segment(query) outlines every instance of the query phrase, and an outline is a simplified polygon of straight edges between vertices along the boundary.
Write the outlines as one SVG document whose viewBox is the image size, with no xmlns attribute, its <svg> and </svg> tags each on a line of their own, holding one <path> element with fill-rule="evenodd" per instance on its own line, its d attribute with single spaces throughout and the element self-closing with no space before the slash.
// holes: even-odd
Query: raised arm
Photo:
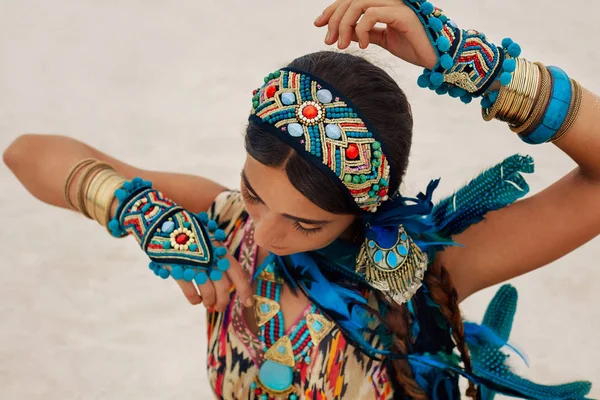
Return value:
<svg viewBox="0 0 600 400">
<path fill-rule="evenodd" d="M 3 158 L 5 163 L 32 195 L 46 203 L 63 208 L 70 208 L 65 198 L 65 182 L 72 168 L 84 159 L 91 158 L 110 164 L 118 174 L 128 179 L 139 177 L 152 182 L 154 188 L 165 194 L 177 204 L 193 214 L 206 211 L 219 193 L 226 189 L 220 185 L 207 179 L 192 175 L 142 170 L 115 159 L 83 143 L 64 136 L 27 134 L 19 137 L 4 151 Z M 234 284 L 241 298 L 245 300 L 246 306 L 252 306 L 252 293 L 249 282 L 240 265 L 230 255 L 226 255 L 230 261 L 230 267 L 219 281 L 208 280 L 196 286 L 189 279 L 177 279 L 176 281 L 189 302 L 194 305 L 204 302 L 206 307 L 223 311 L 229 302 L 231 282 Z M 76 204 L 77 185 L 70 185 L 69 197 L 72 203 Z M 110 219 L 114 216 L 118 200 L 114 199 Z M 76 173 L 73 180 L 79 180 Z"/>
<path fill-rule="evenodd" d="M 224 191 L 224 187 L 206 178 L 185 174 L 143 170 L 127 164 L 83 143 L 69 137 L 54 135 L 25 134 L 19 137 L 4 151 L 3 158 L 5 163 L 29 192 L 34 196 L 44 202 L 59 207 L 68 208 L 64 196 L 64 186 L 67 175 L 72 166 L 82 159 L 93 158 L 111 164 L 117 172 L 127 178 L 132 178 L 138 176 L 153 182 L 156 188 L 166 193 L 177 203 L 192 212 L 198 212 L 207 210 L 218 193 Z"/>
</svg>

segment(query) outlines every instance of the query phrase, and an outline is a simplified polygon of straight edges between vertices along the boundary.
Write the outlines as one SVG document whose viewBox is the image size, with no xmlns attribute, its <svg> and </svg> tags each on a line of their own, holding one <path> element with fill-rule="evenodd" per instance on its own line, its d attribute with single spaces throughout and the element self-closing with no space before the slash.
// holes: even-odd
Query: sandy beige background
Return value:
<svg viewBox="0 0 600 400">
<path fill-rule="evenodd" d="M 141 167 L 198 173 L 236 187 L 244 155 L 241 138 L 252 91 L 265 75 L 300 54 L 323 49 L 324 32 L 311 26 L 326 1 L 190 1 L 0 0 L 0 148 L 4 148 L 21 132 L 68 134 Z M 29 196 L 2 165 L 0 203 L 0 399 L 155 399 L 210 398 L 205 371 L 205 326 L 204 307 L 189 307 L 174 283 L 158 280 L 146 269 L 147 260 L 131 240 L 113 240 L 97 226 L 75 214 L 46 206 Z M 600 397 L 600 351 L 597 337 L 600 330 L 600 241 L 596 239 L 552 265 L 512 281 L 521 294 L 513 341 L 525 349 L 532 362 L 529 370 L 515 359 L 515 368 L 539 382 L 557 383 L 583 377 L 597 383 L 592 397 Z M 477 105 L 464 106 L 456 100 L 434 95 L 415 86 L 419 70 L 373 48 L 367 55 L 390 71 L 407 93 L 413 105 L 416 123 L 415 139 L 405 194 L 415 194 L 424 188 L 429 179 L 443 176 L 437 198 L 448 194 L 485 168 L 516 152 L 534 155 L 538 172 L 528 179 L 535 193 L 573 169 L 574 163 L 553 146 L 531 147 L 521 143 L 499 122 L 482 122 Z M 498 42 L 507 34 L 519 41 L 528 58 L 562 66 L 588 88 L 600 93 L 597 75 L 600 56 L 595 45 L 600 32 L 596 22 L 600 3 L 581 0 L 557 3 L 543 1 L 441 0 L 437 3 L 463 27 L 479 28 Z M 495 289 L 489 289 L 468 299 L 463 307 L 467 316 L 478 321 Z"/>
</svg>

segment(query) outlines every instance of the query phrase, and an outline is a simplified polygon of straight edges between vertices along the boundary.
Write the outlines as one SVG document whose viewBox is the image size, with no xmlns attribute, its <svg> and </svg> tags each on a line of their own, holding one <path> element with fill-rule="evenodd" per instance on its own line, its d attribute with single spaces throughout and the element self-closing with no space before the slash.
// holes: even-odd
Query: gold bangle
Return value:
<svg viewBox="0 0 600 400">
<path fill-rule="evenodd" d="M 79 212 L 87 218 L 92 219 L 91 215 L 87 212 L 85 202 L 85 197 L 84 190 L 87 191 L 88 182 L 88 178 L 96 171 L 100 168 L 104 168 L 108 167 L 111 168 L 109 164 L 98 161 L 87 167 L 82 173 L 77 185 L 76 190 L 76 199 Z"/>
<path fill-rule="evenodd" d="M 581 86 L 578 82 L 571 78 L 572 90 L 572 94 L 571 103 L 565 121 L 555 136 L 549 142 L 556 142 L 565 136 L 574 124 L 576 120 L 579 113 L 583 94 L 583 90 Z"/>
<path fill-rule="evenodd" d="M 88 201 L 87 197 L 90 190 L 90 186 L 95 176 L 100 172 L 107 169 L 111 168 L 110 164 L 99 162 L 90 167 L 86 172 L 85 176 L 83 176 L 77 188 L 78 190 L 78 200 L 81 213 L 90 219 L 94 219 L 93 218 L 88 209 L 87 205 Z"/>
<path fill-rule="evenodd" d="M 64 189 L 64 195 L 65 201 L 69 208 L 76 210 L 78 209 L 71 200 L 70 195 L 70 189 L 74 179 L 80 169 L 85 167 L 92 163 L 96 162 L 96 160 L 92 158 L 87 158 L 82 160 L 81 160 L 72 166 L 69 171 L 65 180 Z"/>
<path fill-rule="evenodd" d="M 95 214 L 97 217 L 97 221 L 103 226 L 107 227 L 110 217 L 110 212 L 113 201 L 115 197 L 114 192 L 118 188 L 127 180 L 115 172 L 103 182 L 99 188 L 94 200 L 95 206 Z"/>
<path fill-rule="evenodd" d="M 516 123 L 521 124 L 525 121 L 530 114 L 533 106 L 533 100 L 538 89 L 539 83 L 539 69 L 531 63 L 527 61 L 528 67 L 528 74 L 529 80 L 528 84 L 524 93 L 524 97 L 521 111 L 517 118 Z"/>
<path fill-rule="evenodd" d="M 95 198 L 102 183 L 114 173 L 113 169 L 109 167 L 104 167 L 100 169 L 91 177 L 86 189 L 85 202 L 86 211 L 93 219 L 97 221 L 97 218 L 95 206 Z"/>
<path fill-rule="evenodd" d="M 530 115 L 521 125 L 511 126 L 511 130 L 517 134 L 524 135 L 531 133 L 532 129 L 540 124 L 547 108 L 552 94 L 552 82 L 551 84 L 552 77 L 544 64 L 539 62 L 534 63 L 540 71 L 541 86 L 539 92 L 533 101 L 533 108 Z"/>
</svg>

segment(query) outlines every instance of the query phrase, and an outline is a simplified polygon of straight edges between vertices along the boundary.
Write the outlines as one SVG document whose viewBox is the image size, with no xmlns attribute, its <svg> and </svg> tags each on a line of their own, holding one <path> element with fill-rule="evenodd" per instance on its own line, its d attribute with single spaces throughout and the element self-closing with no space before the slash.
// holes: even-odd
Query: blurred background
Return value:
<svg viewBox="0 0 600 400">
<path fill-rule="evenodd" d="M 72 136 L 139 167 L 201 174 L 236 188 L 244 155 L 242 138 L 252 91 L 268 73 L 300 55 L 327 48 L 323 43 L 325 32 L 314 27 L 312 22 L 329 2 L 146 0 L 18 0 L 0 0 L 0 150 L 22 133 L 57 133 Z M 152 399 L 211 398 L 205 367 L 206 336 L 204 307 L 190 307 L 174 282 L 163 282 L 148 271 L 146 257 L 131 240 L 114 240 L 96 224 L 72 212 L 46 206 L 29 195 L 3 164 L 0 168 L 0 249 L 0 399 Z M 521 294 L 512 340 L 530 357 L 530 368 L 512 356 L 515 369 L 539 383 L 556 383 L 585 378 L 596 384 L 591 397 L 600 397 L 600 350 L 597 337 L 600 330 L 600 239 L 596 239 L 555 263 L 512 281 Z M 415 83 L 420 70 L 372 47 L 365 52 L 353 46 L 353 50 L 388 70 L 406 92 L 415 112 L 415 135 L 404 195 L 418 194 L 432 178 L 443 177 L 435 198 L 448 195 L 484 169 L 515 153 L 530 154 L 536 159 L 537 172 L 527 178 L 534 194 L 575 168 L 572 161 L 552 145 L 534 147 L 523 144 L 500 122 L 484 123 L 477 105 L 464 106 L 460 101 L 419 89 Z M 434 2 L 463 27 L 480 29 L 498 44 L 507 35 L 521 44 L 526 58 L 560 66 L 589 89 L 599 94 L 598 68 L 600 56 L 595 45 L 600 32 L 594 16 L 600 14 L 600 3 L 582 0 L 554 3 L 545 1 L 441 0 Z M 467 318 L 479 322 L 496 287 L 471 296 L 462 306 Z"/>
</svg>

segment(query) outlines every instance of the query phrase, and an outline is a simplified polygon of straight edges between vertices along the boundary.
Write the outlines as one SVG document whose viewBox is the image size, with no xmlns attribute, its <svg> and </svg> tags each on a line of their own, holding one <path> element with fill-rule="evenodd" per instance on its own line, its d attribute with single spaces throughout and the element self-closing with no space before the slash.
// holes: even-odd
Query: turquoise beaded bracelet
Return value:
<svg viewBox="0 0 600 400">
<path fill-rule="evenodd" d="M 131 235 L 135 238 L 142 249 L 150 258 L 149 268 L 159 277 L 166 279 L 170 276 L 177 280 L 194 281 L 199 285 L 206 283 L 208 279 L 215 281 L 221 279 L 224 272 L 228 270 L 230 263 L 226 257 L 227 253 L 226 247 L 216 247 L 217 243 L 222 245 L 227 236 L 224 231 L 219 229 L 217 221 L 210 220 L 207 213 L 194 214 L 184 209 L 166 197 L 159 191 L 152 189 L 152 183 L 139 178 L 135 178 L 115 191 L 115 196 L 119 202 L 115 216 L 109 223 L 108 227 L 113 236 L 120 237 Z"/>
<path fill-rule="evenodd" d="M 552 95 L 541 124 L 531 133 L 524 136 L 520 136 L 523 141 L 529 144 L 541 144 L 550 141 L 556 134 L 564 123 L 569 110 L 573 93 L 570 79 L 566 73 L 558 67 L 550 66 L 548 69 L 552 77 Z"/>
</svg>

